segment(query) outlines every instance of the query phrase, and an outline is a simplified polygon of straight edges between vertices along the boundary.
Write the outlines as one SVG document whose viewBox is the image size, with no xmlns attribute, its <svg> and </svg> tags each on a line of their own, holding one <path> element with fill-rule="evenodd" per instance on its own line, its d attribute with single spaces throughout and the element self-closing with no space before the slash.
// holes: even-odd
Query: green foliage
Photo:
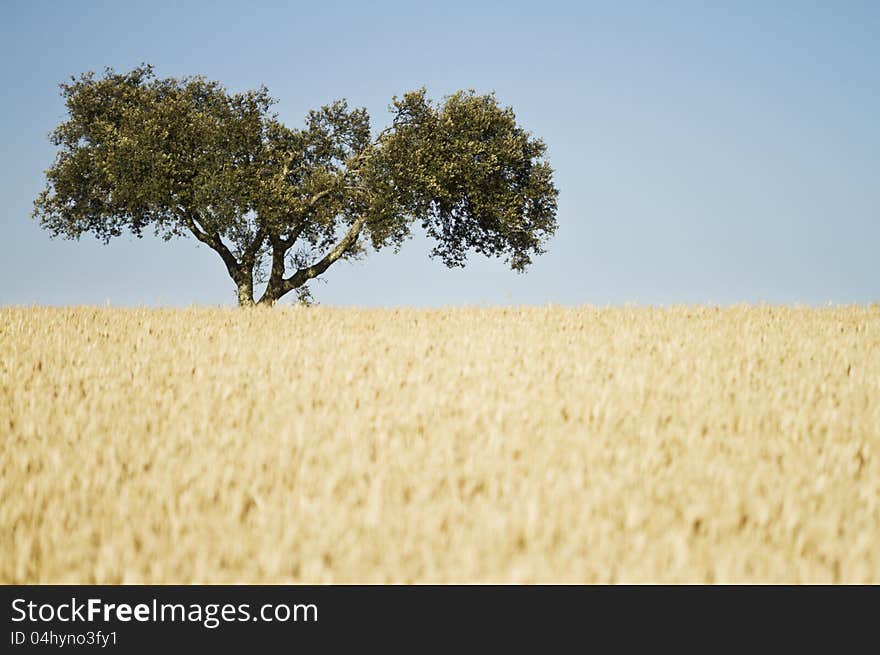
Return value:
<svg viewBox="0 0 880 655">
<path fill-rule="evenodd" d="M 493 95 L 480 96 L 472 92 L 460 92 L 448 97 L 443 105 L 431 105 L 423 89 L 394 100 L 394 129 L 387 135 L 375 159 L 376 185 L 389 184 L 389 201 L 397 204 L 402 215 L 417 216 L 429 235 L 439 242 L 433 252 L 449 266 L 464 265 L 469 248 L 488 256 L 506 256 L 515 270 L 522 270 L 541 249 L 544 239 L 555 231 L 556 191 L 552 182 L 552 168 L 543 160 L 545 145 L 517 125 L 512 109 L 500 107 Z"/>
<path fill-rule="evenodd" d="M 393 99 L 393 124 L 372 139 L 368 113 L 339 101 L 308 113 L 303 129 L 291 129 L 280 123 L 271 109 L 273 101 L 265 88 L 231 94 L 220 84 L 202 77 L 158 78 L 146 64 L 125 74 L 108 69 L 101 78 L 89 72 L 61 86 L 69 116 L 51 135 L 59 149 L 55 162 L 46 173 L 47 185 L 35 202 L 34 215 L 52 235 L 77 238 L 88 232 L 106 241 L 127 231 L 140 236 L 148 226 L 166 239 L 191 234 L 220 254 L 239 290 L 241 303 L 252 302 L 254 279 L 268 281 L 262 301 L 271 303 L 324 272 L 335 260 L 363 255 L 365 241 L 376 248 L 401 246 L 417 220 L 437 243 L 432 253 L 450 266 L 463 266 L 469 251 L 505 258 L 514 270 L 523 270 L 555 230 L 556 196 L 544 145 L 517 125 L 512 109 L 500 107 L 494 96 L 461 91 L 436 104 L 429 100 L 424 89 Z"/>
</svg>

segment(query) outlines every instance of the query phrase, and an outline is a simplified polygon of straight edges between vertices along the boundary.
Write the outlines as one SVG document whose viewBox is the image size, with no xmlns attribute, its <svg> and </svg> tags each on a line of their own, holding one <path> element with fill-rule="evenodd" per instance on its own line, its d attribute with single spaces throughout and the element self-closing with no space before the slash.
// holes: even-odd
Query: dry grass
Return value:
<svg viewBox="0 0 880 655">
<path fill-rule="evenodd" d="M 0 308 L 0 582 L 586 582 L 599 581 L 880 582 L 880 307 L 809 308 L 733 307 L 407 310 L 287 309 L 245 311 L 218 309 L 162 310 Z"/>
</svg>

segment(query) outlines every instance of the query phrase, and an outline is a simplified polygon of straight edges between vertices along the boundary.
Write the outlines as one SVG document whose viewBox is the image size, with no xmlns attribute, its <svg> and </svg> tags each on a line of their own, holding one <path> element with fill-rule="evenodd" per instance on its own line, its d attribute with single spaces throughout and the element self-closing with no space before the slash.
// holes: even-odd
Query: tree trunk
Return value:
<svg viewBox="0 0 880 655">
<path fill-rule="evenodd" d="M 263 295 L 259 300 L 257 304 L 261 305 L 272 306 L 279 300 L 279 296 L 277 292 L 268 288 Z"/>
<path fill-rule="evenodd" d="M 270 236 L 270 242 L 272 246 L 272 258 L 270 275 L 267 286 L 263 295 L 259 300 L 258 304 L 272 306 L 284 295 L 283 285 L 284 281 L 285 265 L 285 260 L 287 249 L 278 237 L 274 236 Z"/>
<path fill-rule="evenodd" d="M 247 307 L 254 306 L 253 291 L 253 277 L 245 272 L 244 271 L 236 282 L 237 284 L 237 294 L 239 307 Z"/>
</svg>

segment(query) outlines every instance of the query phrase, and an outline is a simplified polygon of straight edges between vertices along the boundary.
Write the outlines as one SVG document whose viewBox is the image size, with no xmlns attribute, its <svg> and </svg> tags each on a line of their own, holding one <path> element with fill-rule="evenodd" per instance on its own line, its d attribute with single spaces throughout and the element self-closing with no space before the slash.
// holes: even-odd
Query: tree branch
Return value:
<svg viewBox="0 0 880 655">
<path fill-rule="evenodd" d="M 319 261 L 312 265 L 298 270 L 290 277 L 280 279 L 275 287 L 271 282 L 260 302 L 273 303 L 288 292 L 301 286 L 310 280 L 322 274 L 334 263 L 339 259 L 355 244 L 366 221 L 366 214 L 356 219 L 340 242 Z M 274 265 L 274 251 L 273 253 L 273 267 Z"/>
<path fill-rule="evenodd" d="M 366 215 L 357 218 L 346 234 L 334 248 L 318 262 L 310 266 L 300 269 L 289 278 L 284 280 L 284 291 L 286 292 L 299 286 L 323 273 L 347 251 L 357 240 L 361 230 L 366 221 Z"/>
<path fill-rule="evenodd" d="M 332 187 L 324 190 L 314 195 L 309 201 L 307 211 L 313 210 L 319 201 L 334 191 Z"/>
<path fill-rule="evenodd" d="M 231 277 L 237 282 L 240 272 L 240 265 L 234 256 L 216 233 L 209 233 L 201 229 L 193 216 L 189 213 L 184 213 L 184 220 L 187 226 L 197 239 L 217 252 L 223 260 Z"/>
<path fill-rule="evenodd" d="M 306 227 L 307 221 L 303 218 L 297 225 L 289 237 L 285 239 L 281 238 L 277 241 L 285 248 L 285 252 L 290 249 L 299 238 Z"/>
<path fill-rule="evenodd" d="M 267 236 L 267 230 L 262 226 L 260 226 L 253 241 L 245 250 L 242 258 L 243 262 L 250 262 L 252 265 L 256 254 L 262 245 Z"/>
</svg>

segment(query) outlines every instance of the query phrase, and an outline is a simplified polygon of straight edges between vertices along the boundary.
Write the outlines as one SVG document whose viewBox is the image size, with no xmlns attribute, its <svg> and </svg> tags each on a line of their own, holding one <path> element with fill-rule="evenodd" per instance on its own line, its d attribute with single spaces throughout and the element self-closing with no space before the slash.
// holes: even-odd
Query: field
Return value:
<svg viewBox="0 0 880 655">
<path fill-rule="evenodd" d="M 1 308 L 0 314 L 0 576 L 1 583 L 384 582 L 880 582 L 880 305 L 839 307 L 503 308 L 369 310 L 327 308 L 227 309 Z"/>
</svg>

